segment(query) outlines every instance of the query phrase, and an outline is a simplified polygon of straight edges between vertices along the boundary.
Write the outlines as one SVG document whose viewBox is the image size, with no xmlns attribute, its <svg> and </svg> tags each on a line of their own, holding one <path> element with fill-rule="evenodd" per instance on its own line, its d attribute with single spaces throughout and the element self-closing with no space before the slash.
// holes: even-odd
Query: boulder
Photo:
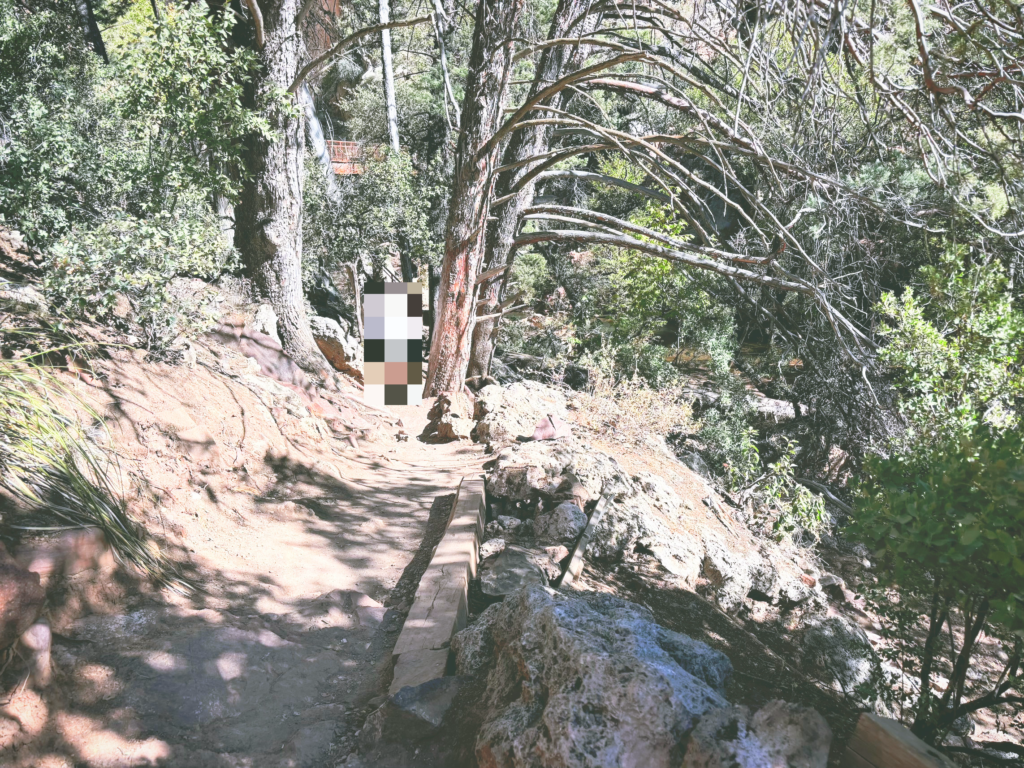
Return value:
<svg viewBox="0 0 1024 768">
<path fill-rule="evenodd" d="M 314 316 L 309 318 L 311 332 L 320 350 L 335 369 L 343 372 L 362 377 L 362 346 L 359 341 L 344 330 L 337 321 L 330 318 Z"/>
<path fill-rule="evenodd" d="M 552 510 L 537 516 L 534 521 L 534 534 L 540 541 L 571 544 L 575 542 L 586 526 L 588 521 L 586 513 L 576 505 L 571 502 L 563 502 Z"/>
<path fill-rule="evenodd" d="M 528 437 L 532 435 L 539 421 L 549 416 L 564 420 L 567 416 L 566 397 L 561 391 L 532 381 L 521 381 L 505 387 L 498 385 L 488 385 L 478 393 L 474 415 L 477 421 L 476 434 L 478 441 L 494 444 L 514 443 L 519 437 Z"/>
<path fill-rule="evenodd" d="M 690 737 L 681 768 L 826 768 L 832 736 L 830 728 L 821 715 L 812 709 L 777 700 L 768 703 L 752 715 L 747 707 L 741 706 L 713 710 L 702 718 Z"/>
<path fill-rule="evenodd" d="M 549 415 L 541 419 L 536 425 L 531 438 L 535 441 L 572 437 L 572 430 L 568 423 L 554 415 Z"/>
<path fill-rule="evenodd" d="M 551 563 L 546 552 L 535 552 L 516 546 L 508 545 L 496 556 L 481 563 L 479 575 L 481 589 L 483 593 L 492 597 L 502 597 L 528 585 L 546 585 L 549 581 L 557 578 L 561 573 L 559 567 Z"/>
<path fill-rule="evenodd" d="M 555 499 L 558 501 L 571 501 L 579 507 L 583 508 L 587 502 L 594 498 L 590 492 L 570 470 L 563 473 L 561 481 L 555 492 Z"/>
<path fill-rule="evenodd" d="M 883 677 L 881 662 L 865 632 L 858 626 L 842 616 L 812 617 L 806 620 L 798 635 L 801 664 L 801 668 L 858 703 L 864 703 L 872 697 L 864 691 L 879 687 Z"/>
<path fill-rule="evenodd" d="M 500 554 L 505 548 L 507 544 L 504 538 L 497 537 L 491 538 L 484 542 L 480 545 L 479 556 L 480 560 L 484 560 L 493 556 Z"/>
<path fill-rule="evenodd" d="M 471 419 L 454 417 L 446 417 L 441 420 L 437 428 L 437 436 L 442 439 L 449 440 L 470 440 L 471 438 L 474 423 Z"/>
<path fill-rule="evenodd" d="M 558 545 L 554 546 L 547 546 L 543 548 L 551 563 L 560 564 L 570 556 L 570 551 L 563 545 Z"/>
<path fill-rule="evenodd" d="M 41 612 L 45 601 L 45 591 L 41 585 L 39 574 L 27 570 L 18 565 L 0 543 L 0 649 L 8 647 L 13 643 L 35 623 Z"/>
<path fill-rule="evenodd" d="M 685 506 L 671 485 L 662 477 L 645 471 L 632 478 L 612 456 L 593 450 L 572 438 L 558 441 L 535 441 L 506 447 L 498 452 L 494 467 L 487 477 L 487 491 L 494 497 L 514 502 L 558 502 L 602 496 L 607 499 L 601 519 L 595 523 L 587 551 L 588 556 L 609 561 L 629 560 L 642 553 L 654 556 L 664 569 L 691 590 L 703 574 L 710 583 L 720 607 L 735 614 L 750 597 L 788 608 L 798 605 L 810 613 L 823 613 L 827 604 L 821 586 L 795 563 L 792 555 L 771 542 L 759 540 L 747 528 L 735 522 L 712 496 L 707 497 L 710 512 Z M 537 519 L 537 536 L 542 540 L 549 537 L 546 514 Z"/>
<path fill-rule="evenodd" d="M 638 551 L 645 551 L 653 555 L 666 570 L 692 588 L 701 572 L 704 550 L 700 537 L 681 526 L 670 516 L 658 510 L 658 499 L 651 497 L 641 489 L 608 503 L 604 514 L 595 528 L 588 551 L 593 556 L 608 560 L 630 559 Z"/>
<path fill-rule="evenodd" d="M 515 517 L 503 515 L 499 515 L 496 519 L 488 523 L 485 528 L 485 534 L 488 539 L 503 538 L 514 539 L 522 528 L 525 522 Z"/>
<path fill-rule="evenodd" d="M 733 542 L 720 535 L 708 533 L 702 536 L 704 555 L 701 572 L 712 586 L 718 606 L 727 613 L 738 613 L 751 591 L 756 589 L 760 598 L 772 603 L 773 593 L 777 593 L 772 571 L 756 547 L 735 547 Z"/>
<path fill-rule="evenodd" d="M 604 453 L 577 448 L 572 454 L 571 460 L 566 469 L 574 475 L 593 497 L 607 495 L 615 497 L 632 494 L 635 490 L 629 475 L 614 458 Z"/>
<path fill-rule="evenodd" d="M 721 693 L 732 668 L 726 657 L 705 645 L 658 626 L 647 609 L 608 595 L 568 596 L 537 586 L 520 590 L 485 611 L 475 623 L 452 639 L 458 674 L 486 676 L 486 688 L 479 704 L 483 721 L 476 740 L 476 758 L 481 768 L 595 768 L 614 765 L 626 768 L 667 768 L 679 766 L 684 737 L 703 713 L 728 705 Z"/>
<path fill-rule="evenodd" d="M 487 489 L 489 494 L 514 501 L 525 501 L 542 494 L 550 496 L 555 494 L 561 485 L 563 473 L 573 461 L 577 449 L 574 445 L 561 442 L 541 441 L 508 447 L 498 452 L 494 468 L 487 477 Z"/>
</svg>

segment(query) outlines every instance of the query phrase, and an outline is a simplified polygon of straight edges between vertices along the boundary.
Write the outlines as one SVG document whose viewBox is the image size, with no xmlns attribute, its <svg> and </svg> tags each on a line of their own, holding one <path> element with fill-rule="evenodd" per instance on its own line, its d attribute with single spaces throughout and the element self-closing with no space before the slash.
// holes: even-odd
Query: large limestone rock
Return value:
<svg viewBox="0 0 1024 768">
<path fill-rule="evenodd" d="M 479 577 L 481 589 L 484 594 L 494 597 L 500 597 L 511 593 L 527 585 L 547 585 L 551 576 L 545 567 L 548 559 L 544 554 L 537 555 L 523 548 L 509 545 L 504 547 L 496 557 L 486 560 L 481 564 Z M 555 579 L 558 574 L 556 566 Z"/>
<path fill-rule="evenodd" d="M 606 561 L 626 561 L 642 553 L 653 555 L 671 575 L 689 589 L 695 587 L 700 576 L 706 578 L 721 609 L 734 613 L 752 598 L 788 608 L 799 605 L 806 613 L 824 612 L 827 604 L 822 588 L 797 565 L 793 555 L 772 542 L 758 539 L 712 498 L 698 509 L 684 503 L 666 479 L 647 471 L 631 477 L 613 457 L 591 449 L 576 439 L 510 445 L 498 452 L 494 467 L 487 477 L 487 490 L 492 496 L 518 502 L 563 500 L 571 487 L 592 498 L 602 495 L 608 500 L 588 546 L 587 556 Z"/>
<path fill-rule="evenodd" d="M 540 541 L 569 544 L 574 543 L 587 525 L 588 519 L 584 511 L 572 502 L 563 502 L 552 510 L 538 515 L 534 521 L 534 534 Z"/>
<path fill-rule="evenodd" d="M 572 462 L 576 449 L 571 444 L 549 441 L 541 441 L 508 447 L 498 452 L 494 468 L 487 478 L 487 490 L 489 494 L 514 501 L 526 501 L 540 494 L 553 495 L 561 485 L 563 473 Z"/>
<path fill-rule="evenodd" d="M 538 494 L 554 496 L 564 482 L 571 477 L 570 488 L 573 483 L 582 487 L 592 499 L 602 494 L 616 496 L 634 493 L 634 486 L 628 474 L 615 459 L 599 451 L 592 451 L 573 439 L 566 440 L 530 442 L 506 447 L 498 452 L 494 468 L 488 478 L 488 491 L 494 495 L 518 501 L 530 499 Z"/>
<path fill-rule="evenodd" d="M 747 707 L 741 706 L 715 710 L 702 717 L 689 740 L 681 768 L 826 768 L 832 733 L 822 716 L 814 710 L 777 700 L 770 702 L 752 715 Z"/>
<path fill-rule="evenodd" d="M 799 634 L 801 668 L 855 701 L 864 703 L 871 697 L 863 695 L 865 690 L 877 686 L 883 675 L 881 662 L 865 632 L 855 624 L 841 616 L 812 617 L 806 621 Z"/>
<path fill-rule="evenodd" d="M 45 591 L 41 585 L 39 574 L 26 570 L 17 564 L 0 543 L 0 649 L 7 647 L 34 624 L 43 607 L 45 599 Z"/>
<path fill-rule="evenodd" d="M 663 480 L 658 478 L 662 485 L 655 494 L 647 493 L 643 482 L 635 483 L 628 479 L 617 480 L 626 490 L 607 504 L 605 513 L 596 527 L 588 550 L 591 556 L 607 560 L 625 560 L 638 550 L 652 553 L 667 571 L 692 588 L 701 572 L 704 550 L 700 536 L 692 532 L 675 513 L 679 509 L 680 501 Z M 649 481 L 646 487 L 654 488 Z"/>
<path fill-rule="evenodd" d="M 357 376 L 361 379 L 363 358 L 361 345 L 358 340 L 344 330 L 338 322 L 330 318 L 314 316 L 309 318 L 311 332 L 320 350 L 335 369 Z"/>
<path fill-rule="evenodd" d="M 483 723 L 476 740 L 476 757 L 481 768 L 594 768 L 617 765 L 626 768 L 678 768 L 685 736 L 702 714 L 728 705 L 722 694 L 732 668 L 726 657 L 708 646 L 658 626 L 647 609 L 610 596 L 570 597 L 539 587 L 529 587 L 488 608 L 476 623 L 454 637 L 452 643 L 459 675 L 486 675 L 486 689 L 480 707 L 484 707 Z"/>
<path fill-rule="evenodd" d="M 539 421 L 544 417 L 553 416 L 564 420 L 567 416 L 566 398 L 561 391 L 535 382 L 523 381 L 504 387 L 497 385 L 486 386 L 478 393 L 474 417 L 477 421 L 476 434 L 478 441 L 496 444 L 513 443 L 519 437 L 531 437 Z"/>
</svg>

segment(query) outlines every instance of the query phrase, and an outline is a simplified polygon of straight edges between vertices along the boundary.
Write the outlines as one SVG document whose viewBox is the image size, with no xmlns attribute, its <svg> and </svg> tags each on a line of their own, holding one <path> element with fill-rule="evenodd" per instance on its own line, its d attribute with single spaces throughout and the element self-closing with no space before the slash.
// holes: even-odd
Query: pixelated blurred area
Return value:
<svg viewBox="0 0 1024 768">
<path fill-rule="evenodd" d="M 366 403 L 373 406 L 418 405 L 422 397 L 423 379 L 423 285 L 418 282 L 367 282 L 364 288 L 364 398 Z"/>
</svg>

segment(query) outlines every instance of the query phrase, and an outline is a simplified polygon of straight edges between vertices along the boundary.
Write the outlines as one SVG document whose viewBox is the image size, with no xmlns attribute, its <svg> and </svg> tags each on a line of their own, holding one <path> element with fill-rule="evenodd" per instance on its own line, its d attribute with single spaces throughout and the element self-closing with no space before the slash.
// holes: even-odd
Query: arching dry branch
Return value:
<svg viewBox="0 0 1024 768">
<path fill-rule="evenodd" d="M 573 22 L 572 33 L 553 29 L 549 39 L 526 44 L 513 59 L 538 61 L 533 86 L 484 145 L 482 155 L 506 146 L 492 205 L 499 219 L 506 265 L 526 245 L 581 243 L 633 249 L 727 276 L 743 302 L 750 298 L 732 278 L 805 296 L 849 360 L 862 368 L 871 362 L 873 344 L 864 321 L 880 285 L 881 264 L 875 259 L 856 265 L 822 234 L 836 231 L 859 252 L 873 243 L 855 232 L 883 227 L 945 238 L 969 225 L 980 248 L 1020 253 L 1019 189 L 1024 173 L 1021 61 L 1024 21 L 1013 4 L 972 1 L 952 7 L 943 0 L 925 7 L 917 0 L 832 3 L 825 0 L 705 2 L 678 9 L 656 0 L 641 5 L 610 0 L 593 4 Z M 688 238 L 669 244 L 657 233 L 640 233 L 629 221 L 578 208 L 531 206 L 534 186 L 566 182 L 612 184 L 667 207 L 685 226 Z M 869 162 L 921 169 L 937 190 L 929 199 L 913 200 L 895 191 L 867 189 L 850 174 Z M 644 180 L 611 179 L 597 170 L 596 158 L 616 153 L 632 165 Z M 632 104 L 642 129 L 611 116 L 609 98 Z M 566 49 L 584 54 L 573 67 L 546 68 L 551 52 Z M 1006 215 L 986 217 L 978 200 L 1002 193 Z M 481 313 L 500 300 L 491 279 Z M 545 218 L 550 228 L 533 233 L 532 221 Z M 868 136 L 867 145 L 852 143 L 854 133 Z M 762 272 L 737 265 L 771 265 Z M 487 373 L 485 354 L 475 374 Z M 497 241 L 493 227 L 485 247 Z M 806 335 L 789 329 L 787 339 Z M 601 231 L 579 230 L 580 222 Z"/>
</svg>

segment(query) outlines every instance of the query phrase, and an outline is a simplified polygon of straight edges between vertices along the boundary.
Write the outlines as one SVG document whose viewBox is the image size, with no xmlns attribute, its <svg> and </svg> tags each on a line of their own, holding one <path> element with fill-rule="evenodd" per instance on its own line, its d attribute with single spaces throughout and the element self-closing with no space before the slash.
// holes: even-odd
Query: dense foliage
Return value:
<svg viewBox="0 0 1024 768">
<path fill-rule="evenodd" d="M 877 561 L 876 571 L 882 587 L 898 587 L 901 603 L 915 602 L 927 607 L 927 630 L 924 642 L 910 643 L 906 671 L 919 676 L 921 694 L 914 703 L 914 730 L 929 741 L 945 734 L 960 716 L 1013 699 L 1023 691 L 1024 678 L 1019 676 L 1021 637 L 1024 633 L 1024 438 L 1015 430 L 1000 431 L 980 423 L 935 445 L 924 462 L 903 458 L 869 458 L 860 492 L 863 500 L 848 533 L 866 544 Z M 1013 654 L 995 685 L 967 680 L 981 632 L 1015 638 Z M 941 697 L 931 689 L 941 658 L 946 662 L 941 672 L 950 679 Z M 891 622 L 887 628 L 894 637 L 909 629 Z M 951 637 L 960 634 L 959 644 L 943 639 L 946 623 Z"/>
<path fill-rule="evenodd" d="M 348 35 L 379 20 L 378 3 L 313 4 L 294 17 L 303 63 L 317 59 L 344 37 L 352 44 L 290 85 L 270 84 L 258 3 L 95 0 L 110 61 L 100 60 L 84 36 L 77 4 L 52 0 L 0 0 L 0 217 L 45 253 L 43 287 L 66 324 L 83 319 L 110 324 L 154 350 L 199 327 L 202 317 L 174 298 L 174 281 L 240 271 L 258 281 L 253 255 L 275 257 L 288 229 L 300 246 L 279 262 L 301 270 L 296 312 L 353 313 L 360 282 L 410 267 L 437 286 L 447 254 L 450 267 L 466 243 L 447 243 L 449 209 L 469 171 L 484 169 L 470 245 L 485 246 L 502 211 L 494 190 L 513 187 L 501 204 L 532 187 L 502 265 L 498 305 L 497 354 L 503 375 L 536 377 L 578 389 L 596 428 L 638 435 L 654 429 L 745 509 L 752 527 L 808 547 L 821 541 L 866 547 L 878 581 L 874 606 L 923 694 L 907 703 L 919 733 L 934 741 L 971 708 L 1018 703 L 1024 588 L 1021 415 L 1024 404 L 1024 313 L 1020 311 L 1024 173 L 1023 16 L 1012 2 L 916 3 L 858 0 L 828 10 L 820 3 L 601 4 L 606 13 L 571 30 L 592 44 L 567 45 L 561 92 L 545 78 L 548 30 L 566 4 L 545 0 L 524 2 L 506 94 L 484 108 L 500 128 L 486 151 L 469 153 L 459 113 L 481 104 L 469 83 L 476 8 L 442 0 L 424 23 L 392 30 L 400 150 L 390 149 L 379 35 Z M 363 147 L 357 175 L 334 177 L 318 145 L 301 155 L 303 132 L 282 133 L 302 113 L 310 137 L 345 138 Z M 1002 675 L 985 690 L 965 675 L 982 630 L 1014 647 Z M 517 133 L 537 129 L 544 147 L 526 161 L 506 156 Z M 272 188 L 296 196 L 285 226 L 275 229 Z M 271 149 L 294 148 L 289 162 L 274 187 Z M 235 219 L 251 227 L 237 242 L 262 244 L 236 254 L 231 239 Z M 477 289 L 474 274 L 448 280 L 454 292 Z M 295 95 L 302 84 L 314 94 L 310 118 Z M 939 670 L 952 681 L 941 697 L 929 692 Z M 392 19 L 413 15 L 415 7 L 393 3 Z M 254 215 L 232 217 L 233 203 Z"/>
<path fill-rule="evenodd" d="M 230 196 L 237 191 L 238 157 L 244 136 L 268 128 L 241 104 L 241 93 L 254 63 L 250 54 L 227 46 L 233 23 L 229 15 L 211 16 L 199 7 L 166 6 L 159 22 L 148 16 L 127 18 L 110 65 L 104 66 L 83 47 L 79 22 L 71 5 L 4 1 L 0 5 L 0 110 L 5 132 L 0 148 L 0 215 L 51 256 L 45 286 L 49 296 L 66 316 L 109 319 L 118 301 L 127 301 L 118 323 L 137 331 L 149 346 L 161 346 L 176 337 L 178 322 L 189 309 L 173 303 L 168 289 L 174 277 L 188 275 L 212 278 L 235 263 L 231 245 L 224 240 L 209 203 L 214 195 Z"/>
</svg>

